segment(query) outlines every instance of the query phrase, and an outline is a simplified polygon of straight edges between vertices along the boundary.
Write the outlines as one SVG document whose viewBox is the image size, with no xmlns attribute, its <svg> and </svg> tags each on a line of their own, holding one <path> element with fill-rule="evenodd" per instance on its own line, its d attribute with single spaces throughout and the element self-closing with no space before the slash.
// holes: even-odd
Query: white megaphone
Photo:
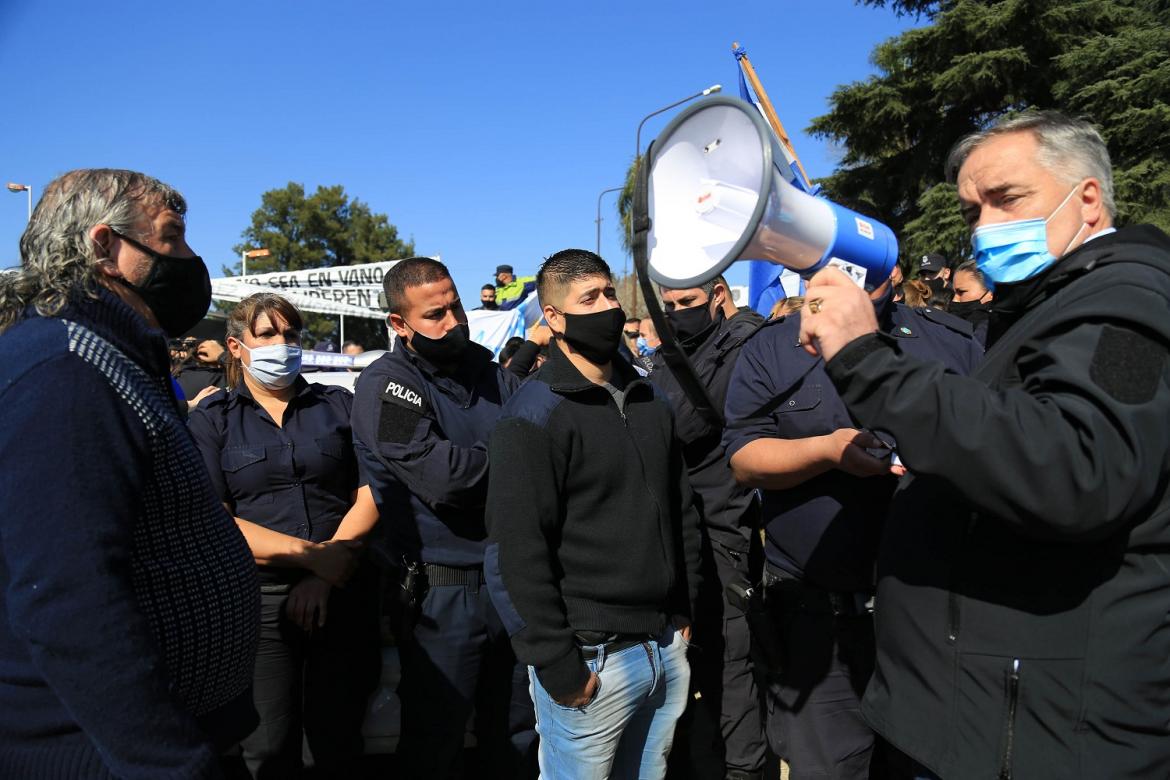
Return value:
<svg viewBox="0 0 1170 780">
<path fill-rule="evenodd" d="M 755 107 L 732 97 L 718 96 L 698 102 L 675 117 L 655 141 L 650 150 L 647 199 L 650 228 L 647 238 L 648 274 L 654 282 L 671 289 L 697 287 L 719 275 L 736 260 L 762 260 L 783 266 L 808 277 L 835 260 L 864 269 L 864 285 L 871 290 L 887 280 L 897 259 L 898 247 L 894 234 L 886 225 L 792 186 L 784 174 L 785 157 L 772 132 Z"/>
</svg>

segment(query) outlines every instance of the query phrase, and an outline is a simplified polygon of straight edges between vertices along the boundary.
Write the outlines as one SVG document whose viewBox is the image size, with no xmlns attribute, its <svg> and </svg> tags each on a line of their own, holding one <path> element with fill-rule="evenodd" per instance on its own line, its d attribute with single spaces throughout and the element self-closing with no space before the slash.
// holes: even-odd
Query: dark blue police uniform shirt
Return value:
<svg viewBox="0 0 1170 780">
<path fill-rule="evenodd" d="M 488 466 L 487 443 L 503 405 L 520 381 L 493 361 L 489 351 L 473 343 L 458 378 L 439 374 L 431 364 L 398 341 L 394 349 L 363 370 L 356 385 L 352 420 L 357 454 L 364 481 L 370 485 L 382 519 L 371 543 L 372 552 L 386 564 L 398 566 L 407 560 L 465 568 L 482 566 L 486 534 L 484 522 Z"/>
<path fill-rule="evenodd" d="M 893 476 L 855 477 L 833 468 L 788 490 L 762 490 L 762 515 L 766 530 L 765 554 L 770 565 L 786 574 L 832 591 L 866 591 L 872 588 L 874 560 L 884 518 L 897 480 Z M 808 354 L 798 343 L 800 314 L 769 322 L 748 340 L 741 352 L 730 383 L 725 410 L 727 424 L 723 439 L 729 459 L 749 442 L 762 438 L 798 439 L 829 434 L 838 429 L 857 427 L 825 372 L 823 361 Z M 875 304 L 881 327 L 908 353 L 924 359 L 939 361 L 955 373 L 970 374 L 982 358 L 982 349 L 972 336 L 970 324 L 936 309 L 914 310 L 886 299 Z"/>
<path fill-rule="evenodd" d="M 253 398 L 245 383 L 230 391 L 220 391 L 204 399 L 190 414 L 189 427 L 206 464 L 214 488 L 235 516 L 284 534 L 316 542 L 330 540 L 352 503 L 353 494 L 360 482 L 350 426 L 352 395 L 346 388 L 308 383 L 299 376 L 280 427 Z M 295 579 L 300 573 L 263 566 L 267 581 L 282 573 L 285 579 Z"/>
</svg>

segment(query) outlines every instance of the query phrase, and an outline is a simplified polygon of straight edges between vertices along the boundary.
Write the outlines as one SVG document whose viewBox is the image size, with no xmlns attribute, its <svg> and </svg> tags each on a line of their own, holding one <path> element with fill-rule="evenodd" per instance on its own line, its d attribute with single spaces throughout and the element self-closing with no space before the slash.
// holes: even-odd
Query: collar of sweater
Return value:
<svg viewBox="0 0 1170 780">
<path fill-rule="evenodd" d="M 586 378 L 558 346 L 549 349 L 549 356 L 538 375 L 554 391 L 560 393 L 572 393 L 604 388 Z M 630 364 L 615 355 L 612 364 L 613 373 L 627 392 L 634 387 L 646 383 L 633 368 Z"/>
<path fill-rule="evenodd" d="M 66 305 L 56 316 L 74 322 L 87 328 L 111 343 L 151 375 L 158 376 L 169 375 L 170 364 L 165 333 L 160 329 L 152 328 L 145 319 L 114 293 L 103 286 L 97 285 L 96 290 L 89 292 L 78 290 L 71 294 Z M 35 312 L 30 309 L 31 316 L 38 316 Z"/>
</svg>

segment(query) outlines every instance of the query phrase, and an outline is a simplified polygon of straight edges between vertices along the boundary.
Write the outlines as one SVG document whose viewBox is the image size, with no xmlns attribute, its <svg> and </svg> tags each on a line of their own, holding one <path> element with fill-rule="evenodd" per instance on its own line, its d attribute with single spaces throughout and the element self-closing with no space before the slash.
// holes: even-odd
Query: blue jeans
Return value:
<svg viewBox="0 0 1170 780">
<path fill-rule="evenodd" d="M 529 668 L 530 694 L 535 705 L 539 743 L 539 767 L 543 780 L 663 779 L 677 721 L 685 709 L 691 672 L 686 656 L 687 644 L 673 627 L 662 636 L 608 655 L 605 646 L 596 646 L 597 658 L 586 662 L 590 670 L 598 674 L 600 683 L 592 701 L 582 707 L 572 708 L 559 704 L 544 690 L 533 668 Z"/>
</svg>

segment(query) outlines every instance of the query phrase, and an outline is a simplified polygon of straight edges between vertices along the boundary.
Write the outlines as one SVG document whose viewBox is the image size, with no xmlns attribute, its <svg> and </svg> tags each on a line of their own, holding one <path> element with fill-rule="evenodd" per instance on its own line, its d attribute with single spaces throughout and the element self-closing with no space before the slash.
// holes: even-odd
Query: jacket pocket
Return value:
<svg viewBox="0 0 1170 780">
<path fill-rule="evenodd" d="M 961 767 L 963 776 L 1010 780 L 1014 778 L 1063 778 L 1080 776 L 1078 723 L 1082 696 L 1083 661 L 1073 659 L 1041 659 L 1020 655 L 989 655 L 966 653 L 960 654 L 955 707 L 957 716 L 950 737 L 956 767 Z"/>
<path fill-rule="evenodd" d="M 999 780 L 1012 780 L 1013 755 L 1019 699 L 1021 663 L 1019 659 L 1012 659 L 1009 665 L 1005 670 L 1005 697 L 1006 711 L 1004 719 L 1004 725 L 1003 746 L 1001 752 L 1000 768 L 998 775 Z"/>
</svg>

